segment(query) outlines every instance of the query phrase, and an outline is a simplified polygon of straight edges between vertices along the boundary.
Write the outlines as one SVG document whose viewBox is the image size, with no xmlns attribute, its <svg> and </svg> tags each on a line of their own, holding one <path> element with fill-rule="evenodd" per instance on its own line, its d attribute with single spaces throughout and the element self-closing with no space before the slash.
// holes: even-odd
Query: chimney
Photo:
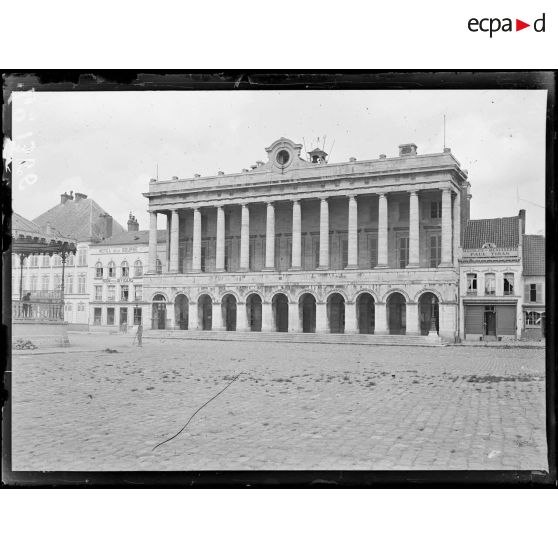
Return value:
<svg viewBox="0 0 558 558">
<path fill-rule="evenodd" d="M 60 202 L 62 204 L 64 204 L 69 200 L 74 198 L 66 192 L 60 195 Z"/>
<path fill-rule="evenodd" d="M 130 211 L 128 222 L 127 220 L 127 224 L 128 230 L 129 232 L 134 231 L 138 231 L 139 229 L 139 224 L 136 218 L 132 214 Z"/>
<path fill-rule="evenodd" d="M 110 238 L 112 236 L 113 218 L 109 214 L 105 213 L 99 216 L 100 221 L 101 237 L 104 239 Z"/>
<path fill-rule="evenodd" d="M 83 199 L 87 199 L 87 195 L 82 193 L 75 192 L 75 202 L 78 202 Z"/>
<path fill-rule="evenodd" d="M 407 143 L 409 144 L 403 144 L 399 145 L 399 156 L 410 156 L 417 155 L 417 148 L 416 144 L 412 143 Z"/>
<path fill-rule="evenodd" d="M 520 231 L 521 235 L 525 235 L 525 228 L 526 214 L 526 210 L 524 209 L 520 209 L 519 213 L 520 227 Z"/>
</svg>

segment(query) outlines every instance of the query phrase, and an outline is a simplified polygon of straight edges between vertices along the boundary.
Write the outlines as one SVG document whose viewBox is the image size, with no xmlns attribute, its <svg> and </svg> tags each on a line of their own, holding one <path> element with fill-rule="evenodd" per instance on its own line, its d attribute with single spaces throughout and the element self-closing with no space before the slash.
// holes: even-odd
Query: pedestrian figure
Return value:
<svg viewBox="0 0 558 558">
<path fill-rule="evenodd" d="M 32 293 L 28 292 L 22 297 L 23 305 L 23 315 L 26 319 L 30 314 L 31 304 L 29 303 L 31 294 Z"/>
<path fill-rule="evenodd" d="M 135 338 L 134 337 L 134 342 L 136 338 L 137 340 L 138 346 L 142 347 L 142 339 L 143 327 L 141 323 L 138 326 Z"/>
</svg>

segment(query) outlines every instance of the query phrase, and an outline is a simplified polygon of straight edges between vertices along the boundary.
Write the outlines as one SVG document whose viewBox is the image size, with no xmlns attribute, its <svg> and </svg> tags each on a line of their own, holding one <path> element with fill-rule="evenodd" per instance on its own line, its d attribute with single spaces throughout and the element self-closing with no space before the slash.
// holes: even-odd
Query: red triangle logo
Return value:
<svg viewBox="0 0 558 558">
<path fill-rule="evenodd" d="M 516 31 L 519 31 L 528 27 L 530 27 L 530 24 L 523 22 L 522 20 L 516 19 Z"/>
</svg>

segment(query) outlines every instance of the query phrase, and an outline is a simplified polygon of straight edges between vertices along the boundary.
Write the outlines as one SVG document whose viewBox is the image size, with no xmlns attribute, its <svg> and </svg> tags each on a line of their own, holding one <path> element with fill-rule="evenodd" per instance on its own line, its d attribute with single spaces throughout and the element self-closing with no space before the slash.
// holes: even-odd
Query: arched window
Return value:
<svg viewBox="0 0 558 558">
<path fill-rule="evenodd" d="M 95 278 L 100 279 L 103 277 L 103 269 L 102 264 L 100 261 L 96 263 L 95 268 Z"/>
<path fill-rule="evenodd" d="M 42 262 L 42 266 L 45 267 L 50 267 L 50 256 L 48 255 L 43 255 Z"/>
<path fill-rule="evenodd" d="M 136 260 L 136 261 L 134 264 L 134 276 L 138 277 L 143 275 L 143 266 L 141 260 Z"/>
<path fill-rule="evenodd" d="M 56 266 L 61 266 L 62 264 L 62 259 L 60 255 L 57 254 L 53 256 L 53 265 Z"/>
<path fill-rule="evenodd" d="M 124 277 L 129 277 L 129 268 L 128 263 L 125 259 L 121 264 L 121 276 Z"/>
<path fill-rule="evenodd" d="M 162 274 L 162 264 L 160 260 L 158 258 L 156 261 L 156 273 L 158 274 Z"/>
<path fill-rule="evenodd" d="M 108 265 L 108 277 L 110 278 L 114 278 L 115 276 L 115 265 L 113 261 L 110 261 Z"/>
<path fill-rule="evenodd" d="M 530 311 L 532 312 L 527 312 L 526 317 L 526 325 L 529 326 L 540 326 L 541 320 L 541 315 L 540 313 L 535 311 Z"/>
</svg>

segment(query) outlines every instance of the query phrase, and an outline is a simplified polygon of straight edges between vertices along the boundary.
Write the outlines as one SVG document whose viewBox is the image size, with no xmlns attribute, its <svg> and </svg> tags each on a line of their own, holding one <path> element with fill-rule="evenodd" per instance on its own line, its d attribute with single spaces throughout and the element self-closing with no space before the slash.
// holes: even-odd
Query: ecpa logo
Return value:
<svg viewBox="0 0 558 558">
<path fill-rule="evenodd" d="M 472 18 L 468 22 L 468 29 L 472 32 L 488 32 L 491 39 L 495 32 L 514 32 L 512 18 L 480 18 L 482 19 Z M 545 32 L 545 13 L 543 13 L 541 17 L 535 20 L 532 27 L 535 32 Z M 515 21 L 515 31 L 517 32 L 532 26 L 530 24 L 516 18 Z"/>
</svg>

